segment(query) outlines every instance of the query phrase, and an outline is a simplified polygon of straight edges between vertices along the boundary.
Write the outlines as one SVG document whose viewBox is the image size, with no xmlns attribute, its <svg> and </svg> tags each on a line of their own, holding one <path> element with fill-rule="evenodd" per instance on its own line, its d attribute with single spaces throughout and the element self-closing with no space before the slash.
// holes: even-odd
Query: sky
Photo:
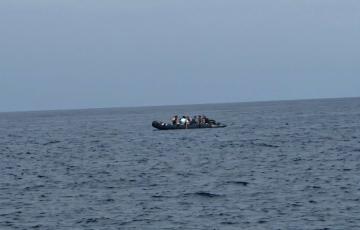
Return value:
<svg viewBox="0 0 360 230">
<path fill-rule="evenodd" d="M 0 0 L 0 111 L 40 110 L 160 105 L 279 100 L 317 98 L 350 97 L 360 97 L 360 1 L 356 0 L 207 0 L 96 0 Z"/>
</svg>

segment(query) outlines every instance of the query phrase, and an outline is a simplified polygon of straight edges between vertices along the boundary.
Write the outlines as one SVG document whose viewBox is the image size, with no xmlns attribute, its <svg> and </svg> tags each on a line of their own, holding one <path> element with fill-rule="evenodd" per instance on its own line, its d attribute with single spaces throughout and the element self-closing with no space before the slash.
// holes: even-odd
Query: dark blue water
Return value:
<svg viewBox="0 0 360 230">
<path fill-rule="evenodd" d="M 13 113 L 0 113 L 0 229 L 226 229 L 360 229 L 360 98 L 323 100 L 166 107 Z M 205 114 L 229 125 L 226 129 L 155 131 L 151 126 L 152 120 L 168 120 L 174 114 Z"/>
</svg>

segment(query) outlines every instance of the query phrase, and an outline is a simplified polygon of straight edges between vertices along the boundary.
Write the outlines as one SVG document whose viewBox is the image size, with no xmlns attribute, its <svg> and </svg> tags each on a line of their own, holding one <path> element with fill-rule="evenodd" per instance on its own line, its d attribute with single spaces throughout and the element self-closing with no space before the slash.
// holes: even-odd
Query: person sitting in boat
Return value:
<svg viewBox="0 0 360 230">
<path fill-rule="evenodd" d="M 201 117 L 201 124 L 206 124 L 206 117 L 207 116 L 203 115 Z"/>
<path fill-rule="evenodd" d="M 193 117 L 190 122 L 190 126 L 191 125 L 197 124 L 197 116 L 193 116 Z"/>
<path fill-rule="evenodd" d="M 192 118 L 190 116 L 186 116 L 186 118 L 189 125 L 192 121 Z"/>
<path fill-rule="evenodd" d="M 197 118 L 197 124 L 200 126 L 202 123 L 202 119 L 201 115 L 198 115 Z"/>
<path fill-rule="evenodd" d="M 210 122 L 209 123 L 209 118 L 205 116 L 204 117 L 205 124 L 209 124 Z"/>
<path fill-rule="evenodd" d="M 180 120 L 180 124 L 183 125 L 185 125 L 185 128 L 188 128 L 189 122 L 188 118 L 185 116 L 183 116 Z"/>
<path fill-rule="evenodd" d="M 171 120 L 173 125 L 178 125 L 179 124 L 179 120 L 178 115 L 175 115 Z"/>
<path fill-rule="evenodd" d="M 183 125 L 185 125 L 187 122 L 187 120 L 185 116 L 183 116 L 180 120 L 180 124 Z"/>
</svg>

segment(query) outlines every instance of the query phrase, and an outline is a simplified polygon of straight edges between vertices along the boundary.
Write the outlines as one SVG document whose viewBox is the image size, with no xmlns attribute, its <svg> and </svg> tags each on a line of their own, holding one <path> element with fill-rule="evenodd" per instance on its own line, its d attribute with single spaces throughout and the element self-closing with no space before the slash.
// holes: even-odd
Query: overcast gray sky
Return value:
<svg viewBox="0 0 360 230">
<path fill-rule="evenodd" d="M 0 0 L 0 111 L 32 110 L 153 105 L 271 100 L 287 99 L 360 96 L 360 1 L 356 0 L 216 0 L 106 0 L 51 0 Z"/>
</svg>

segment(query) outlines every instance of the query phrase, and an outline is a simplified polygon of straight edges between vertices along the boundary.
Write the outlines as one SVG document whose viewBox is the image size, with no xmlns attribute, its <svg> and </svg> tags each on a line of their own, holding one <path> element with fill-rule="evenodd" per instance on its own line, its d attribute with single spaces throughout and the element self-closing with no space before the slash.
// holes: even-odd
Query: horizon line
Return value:
<svg viewBox="0 0 360 230">
<path fill-rule="evenodd" d="M 296 101 L 300 101 L 323 100 L 346 99 L 353 99 L 360 98 L 360 96 L 350 96 L 348 97 L 331 97 L 309 98 L 288 99 L 270 100 L 257 100 L 224 102 L 207 102 L 203 103 L 185 104 L 171 104 L 149 105 L 143 105 L 125 106 L 121 106 L 99 107 L 95 107 L 75 108 L 53 109 L 41 109 L 29 110 L 23 109 L 25 110 L 4 111 L 0 111 L 0 114 L 5 113 L 23 113 L 44 112 L 67 111 L 74 111 L 91 110 L 114 109 L 133 109 L 140 108 L 163 107 L 186 106 L 207 105 L 230 104 L 253 103 L 264 103 L 277 102 Z"/>
</svg>

